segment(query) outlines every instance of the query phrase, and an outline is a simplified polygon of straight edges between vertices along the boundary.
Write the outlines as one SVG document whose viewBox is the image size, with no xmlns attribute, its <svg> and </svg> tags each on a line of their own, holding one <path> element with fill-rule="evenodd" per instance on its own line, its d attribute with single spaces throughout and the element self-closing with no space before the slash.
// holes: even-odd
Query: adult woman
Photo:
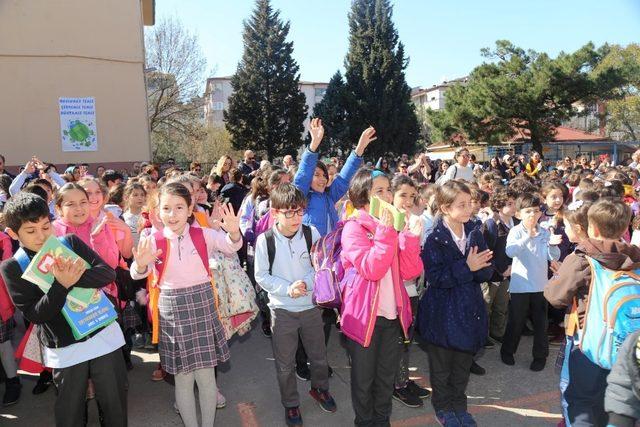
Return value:
<svg viewBox="0 0 640 427">
<path fill-rule="evenodd" d="M 419 183 L 423 183 L 430 182 L 432 171 L 427 155 L 425 153 L 421 153 L 416 155 L 414 164 L 408 167 L 408 171 L 409 175 Z"/>
<path fill-rule="evenodd" d="M 439 165 L 438 170 L 435 175 L 436 181 L 441 177 L 444 176 L 444 175 L 449 167 L 449 163 L 446 161 L 442 161 Z"/>
<path fill-rule="evenodd" d="M 527 175 L 533 178 L 537 178 L 539 173 L 543 170 L 543 165 L 540 154 L 536 151 L 532 151 L 529 162 L 525 165 L 525 171 Z"/>
<path fill-rule="evenodd" d="M 229 176 L 229 172 L 233 165 L 233 161 L 231 157 L 227 155 L 223 155 L 219 160 L 215 168 L 211 172 L 223 178 L 225 184 L 230 182 Z"/>
<path fill-rule="evenodd" d="M 496 156 L 490 160 L 490 164 L 489 171 L 502 178 L 505 178 L 505 169 L 498 156 Z"/>
</svg>

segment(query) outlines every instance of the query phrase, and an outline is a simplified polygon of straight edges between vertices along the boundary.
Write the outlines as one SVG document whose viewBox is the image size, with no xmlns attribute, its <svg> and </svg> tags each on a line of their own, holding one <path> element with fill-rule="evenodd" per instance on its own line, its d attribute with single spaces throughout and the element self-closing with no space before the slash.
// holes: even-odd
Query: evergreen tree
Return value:
<svg viewBox="0 0 640 427">
<path fill-rule="evenodd" d="M 325 94 L 322 101 L 314 106 L 313 117 L 321 118 L 325 129 L 323 146 L 323 150 L 326 154 L 331 156 L 344 154 L 349 152 L 353 146 L 353 141 L 349 137 L 346 119 L 347 113 L 345 99 L 345 86 L 343 78 L 339 70 L 337 71 L 330 80 Z"/>
<path fill-rule="evenodd" d="M 346 76 L 345 93 L 347 109 L 347 123 L 346 130 L 350 141 L 357 141 L 362 130 L 371 125 L 377 130 L 378 141 L 370 146 L 368 152 L 373 158 L 388 154 L 414 153 L 418 147 L 416 143 L 419 136 L 419 127 L 411 97 L 411 90 L 406 82 L 404 72 L 408 64 L 403 45 L 399 40 L 397 32 L 392 21 L 392 7 L 389 0 L 354 0 L 349 16 L 350 34 L 349 48 L 345 61 Z"/>
<path fill-rule="evenodd" d="M 307 109 L 304 95 L 299 90 L 299 68 L 292 56 L 294 43 L 286 41 L 289 30 L 289 23 L 284 23 L 280 20 L 279 11 L 271 9 L 270 0 L 256 0 L 256 6 L 250 19 L 244 23 L 244 54 L 231 81 L 234 92 L 229 98 L 229 105 L 224 114 L 227 128 L 231 134 L 233 146 L 237 149 L 248 149 L 264 152 L 270 160 L 287 152 L 297 150 L 302 142 L 303 123 L 306 117 Z"/>
</svg>

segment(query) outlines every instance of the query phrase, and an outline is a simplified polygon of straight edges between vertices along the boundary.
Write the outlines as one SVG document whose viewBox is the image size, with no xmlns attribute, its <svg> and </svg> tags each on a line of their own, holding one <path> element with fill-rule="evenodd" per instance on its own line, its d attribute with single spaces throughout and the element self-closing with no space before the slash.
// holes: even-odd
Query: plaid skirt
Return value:
<svg viewBox="0 0 640 427">
<path fill-rule="evenodd" d="M 142 324 L 142 321 L 132 302 L 127 302 L 125 307 L 119 315 L 120 319 L 120 323 L 122 326 L 123 331 L 127 331 L 129 329 L 134 329 Z"/>
<path fill-rule="evenodd" d="M 184 289 L 162 289 L 158 302 L 160 326 L 159 351 L 162 368 L 169 374 L 187 373 L 204 368 L 212 368 L 228 360 L 230 356 L 226 338 L 215 307 L 215 301 L 211 285 L 209 282 Z"/>
<path fill-rule="evenodd" d="M 15 321 L 13 317 L 11 317 L 5 322 L 0 319 L 0 343 L 8 341 L 12 339 L 14 334 L 14 330 L 16 325 Z"/>
</svg>

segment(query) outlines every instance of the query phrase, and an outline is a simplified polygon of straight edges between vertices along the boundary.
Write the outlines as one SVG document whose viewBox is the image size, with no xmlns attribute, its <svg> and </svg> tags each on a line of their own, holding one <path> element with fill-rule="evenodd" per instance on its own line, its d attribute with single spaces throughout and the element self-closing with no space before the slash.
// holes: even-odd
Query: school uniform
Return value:
<svg viewBox="0 0 640 427">
<path fill-rule="evenodd" d="M 124 344 L 124 338 L 118 324 L 114 322 L 82 339 L 75 339 L 71 328 L 61 313 L 69 291 L 55 280 L 46 294 L 37 286 L 22 278 L 22 269 L 16 258 L 11 258 L 0 264 L 0 273 L 5 281 L 9 293 L 16 306 L 30 322 L 36 325 L 39 339 L 43 344 L 43 359 L 45 366 L 53 368 L 54 382 L 59 390 L 55 405 L 55 421 L 57 426 L 84 426 L 85 396 L 88 378 L 92 379 L 96 389 L 96 396 L 104 415 L 105 424 L 111 426 L 127 426 L 127 376 L 121 349 Z M 91 265 L 83 274 L 75 286 L 86 288 L 102 288 L 115 280 L 115 271 L 110 267 L 89 247 L 76 235 L 67 235 L 67 239 L 73 251 Z M 25 248 L 26 255 L 31 258 L 36 254 Z"/>
</svg>

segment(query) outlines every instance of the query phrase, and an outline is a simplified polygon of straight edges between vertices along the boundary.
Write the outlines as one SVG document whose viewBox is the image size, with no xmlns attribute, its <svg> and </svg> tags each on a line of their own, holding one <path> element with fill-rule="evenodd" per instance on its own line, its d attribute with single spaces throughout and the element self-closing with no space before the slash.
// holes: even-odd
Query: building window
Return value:
<svg viewBox="0 0 640 427">
<path fill-rule="evenodd" d="M 326 88 L 315 88 L 315 97 L 324 97 L 324 96 L 326 92 Z"/>
<path fill-rule="evenodd" d="M 224 103 L 222 102 L 213 102 L 212 105 L 212 110 L 215 111 L 220 111 L 224 109 Z"/>
<path fill-rule="evenodd" d="M 222 83 L 214 83 L 214 91 L 217 92 L 222 91 L 222 87 L 223 87 Z"/>
</svg>

